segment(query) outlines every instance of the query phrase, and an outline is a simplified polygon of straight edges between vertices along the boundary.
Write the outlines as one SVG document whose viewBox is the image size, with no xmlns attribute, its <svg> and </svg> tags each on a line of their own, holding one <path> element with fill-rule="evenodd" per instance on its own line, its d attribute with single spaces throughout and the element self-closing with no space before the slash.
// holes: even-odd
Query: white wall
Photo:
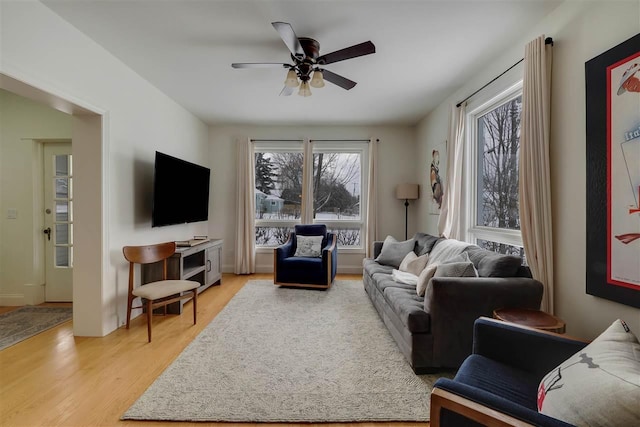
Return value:
<svg viewBox="0 0 640 427">
<path fill-rule="evenodd" d="M 29 296 L 25 294 L 27 284 L 39 286 L 44 284 L 42 257 L 43 234 L 39 233 L 33 238 L 35 232 L 40 230 L 41 222 L 40 218 L 41 214 L 37 200 L 41 194 L 34 194 L 34 188 L 40 188 L 40 182 L 35 182 L 40 175 L 39 164 L 33 162 L 36 155 L 41 152 L 38 141 L 55 139 L 64 140 L 71 140 L 72 131 L 71 116 L 3 90 L 0 90 L 0 305 L 23 305 L 31 302 Z M 17 209 L 17 219 L 8 219 L 8 209 Z"/>
<path fill-rule="evenodd" d="M 95 118 L 78 116 L 73 123 L 74 158 L 87 182 L 79 189 L 84 197 L 76 200 L 76 213 L 86 215 L 78 220 L 86 236 L 77 236 L 78 243 L 82 245 L 81 261 L 74 266 L 74 307 L 83 307 L 82 313 L 74 312 L 74 334 L 102 336 L 123 324 L 126 311 L 127 266 L 122 254 L 122 246 L 184 239 L 207 232 L 207 222 L 152 229 L 150 219 L 154 151 L 158 150 L 205 166 L 209 155 L 208 130 L 206 125 L 143 79 L 98 45 L 40 3 L 30 2 L 0 2 L 0 34 L 2 58 L 0 72 L 63 99 L 70 101 L 99 114 Z M 91 146 L 77 147 L 78 140 Z"/>
<path fill-rule="evenodd" d="M 584 66 L 585 62 L 640 32 L 640 0 L 629 1 L 565 2 L 532 30 L 523 32 L 521 40 L 499 58 L 492 58 L 486 69 L 478 70 L 477 77 L 459 90 L 421 121 L 417 129 L 418 157 L 421 165 L 425 164 L 434 144 L 446 138 L 450 107 L 480 87 L 524 56 L 524 44 L 540 34 L 554 37 L 553 57 L 551 139 L 551 167 L 554 243 L 555 313 L 566 321 L 568 334 L 592 339 L 618 318 L 625 319 L 635 333 L 640 333 L 640 309 L 587 295 L 585 291 L 586 203 L 585 99 L 585 87 Z M 421 199 L 420 227 L 437 235 L 437 221 L 426 215 Z"/>
<path fill-rule="evenodd" d="M 413 159 L 415 148 L 415 127 L 403 126 L 270 126 L 229 125 L 227 126 L 211 126 L 210 131 L 212 179 L 211 214 L 209 220 L 209 235 L 215 237 L 224 239 L 223 258 L 223 271 L 233 272 L 235 247 L 236 207 L 237 194 L 236 185 L 236 141 L 248 139 L 294 139 L 298 138 L 323 139 L 362 139 L 377 138 L 381 141 L 378 146 L 379 166 L 378 204 L 377 211 L 380 226 L 378 232 L 381 239 L 390 234 L 398 238 L 404 238 L 404 203 L 395 198 L 395 186 L 400 183 L 414 180 L 415 166 Z M 340 254 L 338 272 L 360 273 L 363 254 Z M 256 267 L 258 271 L 273 271 L 272 251 L 257 254 Z M 412 205 L 409 210 L 409 236 L 417 230 L 415 211 Z"/>
</svg>

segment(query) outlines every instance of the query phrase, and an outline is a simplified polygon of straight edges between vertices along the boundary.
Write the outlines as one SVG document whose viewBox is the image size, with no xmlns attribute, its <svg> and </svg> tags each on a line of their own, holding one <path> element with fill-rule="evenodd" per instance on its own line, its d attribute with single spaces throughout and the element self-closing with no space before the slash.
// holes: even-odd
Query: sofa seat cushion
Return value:
<svg viewBox="0 0 640 427">
<path fill-rule="evenodd" d="M 386 286 L 383 292 L 384 297 L 388 304 L 409 331 L 413 333 L 428 333 L 430 330 L 430 315 L 424 311 L 424 298 L 419 297 L 416 293 L 415 286 L 400 287 L 394 286 Z"/>
<path fill-rule="evenodd" d="M 530 373 L 517 369 L 480 355 L 473 354 L 464 361 L 457 373 L 454 380 L 485 391 L 537 412 L 537 389 L 540 379 Z"/>
<path fill-rule="evenodd" d="M 413 290 L 415 293 L 415 285 L 408 284 L 399 282 L 393 280 L 393 276 L 390 274 L 377 273 L 373 276 L 376 286 L 381 293 L 384 293 L 384 290 L 389 287 Z"/>
<path fill-rule="evenodd" d="M 364 270 L 369 276 L 373 277 L 377 273 L 381 273 L 391 275 L 393 268 L 392 266 L 383 265 L 379 263 L 372 259 L 363 259 L 363 266 Z"/>
</svg>

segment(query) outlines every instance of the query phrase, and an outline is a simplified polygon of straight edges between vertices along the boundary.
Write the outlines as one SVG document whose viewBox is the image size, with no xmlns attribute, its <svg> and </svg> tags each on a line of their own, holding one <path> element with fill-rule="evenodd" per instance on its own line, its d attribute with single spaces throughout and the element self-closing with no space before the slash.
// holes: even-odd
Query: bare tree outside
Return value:
<svg viewBox="0 0 640 427">
<path fill-rule="evenodd" d="M 361 172 L 361 154 L 351 152 L 315 152 L 313 156 L 313 217 L 317 220 L 360 220 Z M 256 198 L 256 219 L 264 221 L 284 221 L 299 220 L 302 208 L 303 152 L 256 152 L 255 162 Z M 267 226 L 263 224 L 256 227 L 256 244 L 267 246 L 283 243 L 280 228 L 287 229 L 286 227 Z M 335 229 L 340 244 L 346 246 L 356 246 L 360 244 L 360 228 L 348 227 Z"/>
<path fill-rule="evenodd" d="M 481 173 L 481 177 L 478 181 L 477 225 L 503 229 L 520 230 L 518 187 L 519 181 L 518 157 L 520 145 L 520 123 L 522 107 L 522 97 L 520 96 L 501 105 L 477 119 L 478 139 L 478 169 Z M 484 248 L 502 253 L 513 253 L 515 247 L 494 242 L 480 241 Z"/>
</svg>

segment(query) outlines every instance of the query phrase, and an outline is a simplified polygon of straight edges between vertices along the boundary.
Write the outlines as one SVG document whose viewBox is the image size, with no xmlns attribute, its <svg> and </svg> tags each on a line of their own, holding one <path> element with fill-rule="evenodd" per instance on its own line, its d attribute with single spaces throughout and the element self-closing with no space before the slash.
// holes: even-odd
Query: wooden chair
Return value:
<svg viewBox="0 0 640 427">
<path fill-rule="evenodd" d="M 129 329 L 132 308 L 146 308 L 148 335 L 148 341 L 151 342 L 152 332 L 152 318 L 153 310 L 158 307 L 163 307 L 166 313 L 166 305 L 188 298 L 193 298 L 193 320 L 196 325 L 197 313 L 197 289 L 201 283 L 187 280 L 167 280 L 167 259 L 175 253 L 176 247 L 175 241 L 153 245 L 139 246 L 124 246 L 123 251 L 124 257 L 129 263 L 128 303 L 126 328 Z M 134 288 L 134 265 L 155 263 L 163 261 L 163 280 L 149 283 Z M 143 305 L 132 307 L 134 297 L 141 297 Z"/>
</svg>

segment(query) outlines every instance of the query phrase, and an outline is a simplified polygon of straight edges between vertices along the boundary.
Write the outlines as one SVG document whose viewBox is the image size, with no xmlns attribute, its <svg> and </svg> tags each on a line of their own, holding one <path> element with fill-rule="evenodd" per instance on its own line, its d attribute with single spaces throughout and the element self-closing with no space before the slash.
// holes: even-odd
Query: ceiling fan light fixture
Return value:
<svg viewBox="0 0 640 427">
<path fill-rule="evenodd" d="M 309 83 L 307 81 L 303 81 L 302 83 L 301 81 L 300 88 L 298 94 L 299 95 L 305 97 L 311 96 L 312 94 L 309 87 Z"/>
<path fill-rule="evenodd" d="M 323 75 L 322 71 L 318 70 L 314 71 L 313 76 L 310 82 L 310 85 L 315 88 L 321 88 L 325 86 L 325 84 L 323 79 Z"/>
<path fill-rule="evenodd" d="M 294 88 L 298 86 L 298 81 L 296 72 L 292 69 L 289 69 L 285 82 L 284 81 L 285 86 L 291 87 Z"/>
</svg>

